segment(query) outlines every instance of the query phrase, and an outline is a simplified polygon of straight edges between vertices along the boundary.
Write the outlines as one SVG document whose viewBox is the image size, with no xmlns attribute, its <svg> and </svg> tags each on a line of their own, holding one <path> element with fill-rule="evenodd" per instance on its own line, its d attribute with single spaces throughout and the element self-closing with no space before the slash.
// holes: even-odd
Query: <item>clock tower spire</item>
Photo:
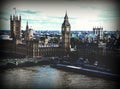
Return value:
<svg viewBox="0 0 120 89">
<path fill-rule="evenodd" d="M 66 12 L 62 26 L 62 32 L 61 30 L 62 36 L 62 46 L 65 50 L 67 52 L 71 51 L 70 50 L 70 34 L 71 28 L 70 24 L 68 20 L 67 12 Z"/>
</svg>

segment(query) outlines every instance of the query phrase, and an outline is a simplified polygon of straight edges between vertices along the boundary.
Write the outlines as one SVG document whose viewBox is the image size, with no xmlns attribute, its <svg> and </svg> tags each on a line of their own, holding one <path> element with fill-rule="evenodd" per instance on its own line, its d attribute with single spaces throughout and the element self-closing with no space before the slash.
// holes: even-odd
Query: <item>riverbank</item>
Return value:
<svg viewBox="0 0 120 89">
<path fill-rule="evenodd" d="M 3 70 L 11 68 L 20 67 L 27 67 L 41 65 L 45 65 L 50 64 L 50 58 L 46 57 L 42 57 L 40 58 L 22 58 L 8 59 L 4 59 L 0 60 L 0 70 Z"/>
<path fill-rule="evenodd" d="M 71 61 L 69 57 L 47 57 L 33 58 L 29 58 L 25 57 L 27 58 L 22 58 L 8 59 L 4 59 L 0 60 L 0 70 L 2 70 L 1 72 L 7 69 L 19 67 L 29 67 L 43 65 L 55 65 L 60 64 L 65 65 L 64 67 L 60 66 L 62 67 L 59 68 L 66 70 L 65 71 L 71 70 L 71 71 L 77 73 L 80 72 L 82 70 L 77 70 L 77 72 L 76 71 L 76 69 L 72 68 L 73 69 L 65 67 L 66 65 L 69 66 L 74 66 L 78 68 L 78 67 L 82 68 L 86 70 L 86 69 L 91 71 L 91 70 L 95 71 L 99 71 L 100 73 L 104 72 L 109 73 L 120 75 L 120 74 L 119 74 L 116 72 L 115 72 L 108 68 L 103 67 L 103 66 L 98 65 L 94 64 L 96 65 L 88 64 L 85 59 L 84 61 L 81 57 L 81 60 L 77 61 Z M 84 71 L 84 74 L 88 74 L 88 76 L 91 72 L 88 73 L 88 71 Z M 92 75 L 95 74 L 94 72 Z M 57 66 L 56 66 L 54 67 L 59 67 Z"/>
</svg>

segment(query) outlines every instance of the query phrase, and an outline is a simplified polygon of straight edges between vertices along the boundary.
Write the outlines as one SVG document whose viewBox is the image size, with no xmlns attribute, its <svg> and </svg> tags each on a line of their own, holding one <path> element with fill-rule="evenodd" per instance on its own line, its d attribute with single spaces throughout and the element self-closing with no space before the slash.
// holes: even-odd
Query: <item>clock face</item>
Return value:
<svg viewBox="0 0 120 89">
<path fill-rule="evenodd" d="M 66 28 L 66 31 L 69 31 L 69 28 Z"/>
</svg>

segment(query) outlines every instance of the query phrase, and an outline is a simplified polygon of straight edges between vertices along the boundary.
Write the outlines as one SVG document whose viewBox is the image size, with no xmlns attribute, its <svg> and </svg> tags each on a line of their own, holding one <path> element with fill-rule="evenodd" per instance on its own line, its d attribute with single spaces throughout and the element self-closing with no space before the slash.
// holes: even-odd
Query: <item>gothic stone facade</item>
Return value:
<svg viewBox="0 0 120 89">
<path fill-rule="evenodd" d="M 70 49 L 70 29 L 71 27 L 69 23 L 67 14 L 66 12 L 64 19 L 64 21 L 62 25 L 62 46 L 56 47 L 44 47 L 40 46 L 39 41 L 40 40 L 28 39 L 26 40 L 26 44 L 18 44 L 20 43 L 15 41 L 19 41 L 19 39 L 21 39 L 21 16 L 18 20 L 18 16 L 14 16 L 16 15 L 12 16 L 14 17 L 10 16 L 10 22 L 11 32 L 11 36 L 15 42 L 15 46 L 15 50 L 12 50 L 16 52 L 16 54 L 21 54 L 22 56 L 22 54 L 29 57 L 33 57 L 48 56 L 65 56 L 69 53 Z M 27 22 L 26 31 L 27 32 L 28 32 L 28 24 Z M 25 33 L 28 34 L 29 34 L 29 33 Z M 28 36 L 30 35 L 25 35 Z M 24 37 L 27 38 L 29 37 Z"/>
<path fill-rule="evenodd" d="M 12 39 L 16 41 L 16 44 L 19 44 L 21 40 L 21 16 L 18 17 L 17 15 L 13 15 L 13 17 L 11 14 L 10 19 L 10 26 L 11 34 L 11 38 L 14 38 Z"/>
</svg>

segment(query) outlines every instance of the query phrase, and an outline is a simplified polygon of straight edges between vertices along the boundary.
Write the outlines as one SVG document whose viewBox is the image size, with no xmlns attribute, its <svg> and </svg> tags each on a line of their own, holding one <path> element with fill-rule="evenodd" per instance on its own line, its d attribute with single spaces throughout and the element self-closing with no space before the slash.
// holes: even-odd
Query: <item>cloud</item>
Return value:
<svg viewBox="0 0 120 89">
<path fill-rule="evenodd" d="M 41 13 L 39 11 L 31 10 L 19 10 L 19 13 L 26 14 L 36 14 Z"/>
<path fill-rule="evenodd" d="M 71 24 L 72 29 L 92 29 L 92 26 L 98 25 L 99 27 L 99 23 L 103 22 L 105 26 L 106 25 L 107 25 L 106 28 L 110 26 L 107 24 L 111 24 L 116 21 L 118 21 L 115 19 L 119 19 L 118 11 L 117 10 L 115 4 L 110 2 L 102 1 L 99 0 L 99 2 L 96 1 L 82 0 L 83 1 L 75 0 L 75 3 L 74 0 L 64 0 L 60 1 L 58 0 L 57 2 L 53 1 L 52 2 L 47 0 L 47 2 L 41 1 L 35 1 L 31 0 L 33 1 L 20 1 L 7 3 L 5 6 L 5 9 L 1 9 L 5 11 L 1 11 L 0 9 L 0 20 L 4 21 L 3 23 L 10 29 L 9 27 L 9 23 L 6 22 L 10 19 L 10 15 L 14 13 L 13 7 L 19 8 L 17 10 L 17 15 L 21 15 L 22 23 L 21 23 L 24 28 L 26 27 L 26 23 L 28 20 L 29 25 L 33 27 L 33 29 L 61 29 L 61 26 L 64 20 L 64 18 L 66 10 L 67 10 L 70 24 Z M 113 26 L 114 25 L 112 25 L 111 30 Z M 2 23 L 1 21 L 0 22 Z"/>
<path fill-rule="evenodd" d="M 2 20 L 0 17 L 0 23 L 1 21 L 0 26 L 0 30 L 8 30 L 9 27 L 10 29 L 10 25 L 7 25 L 11 23 L 9 21 L 2 18 Z"/>
<path fill-rule="evenodd" d="M 59 16 L 49 16 L 49 18 L 61 19 L 63 19 L 63 17 Z"/>
<path fill-rule="evenodd" d="M 98 16 L 101 18 L 109 18 L 107 19 L 111 18 L 109 19 L 114 18 L 118 18 L 116 19 L 120 18 L 120 16 L 118 12 L 116 11 L 108 11 L 104 12 Z"/>
<path fill-rule="evenodd" d="M 4 20 L 8 21 L 9 19 L 9 13 L 6 11 L 1 10 L 0 13 L 0 20 Z"/>
<path fill-rule="evenodd" d="M 119 19 L 120 17 L 120 16 L 116 15 L 108 14 L 103 14 L 98 17 L 109 19 L 114 18 L 115 19 Z"/>
<path fill-rule="evenodd" d="M 120 18 L 120 7 L 114 6 L 112 6 L 108 8 L 104 8 L 103 7 L 102 12 L 99 16 L 100 18 L 104 18 L 108 19 L 111 18 L 109 19 L 114 18 L 118 18 L 116 19 Z"/>
<path fill-rule="evenodd" d="M 0 16 L 0 21 L 3 20 L 9 21 L 9 18 L 3 17 Z"/>
<path fill-rule="evenodd" d="M 9 14 L 7 11 L 0 10 L 0 15 L 4 15 Z"/>
</svg>

